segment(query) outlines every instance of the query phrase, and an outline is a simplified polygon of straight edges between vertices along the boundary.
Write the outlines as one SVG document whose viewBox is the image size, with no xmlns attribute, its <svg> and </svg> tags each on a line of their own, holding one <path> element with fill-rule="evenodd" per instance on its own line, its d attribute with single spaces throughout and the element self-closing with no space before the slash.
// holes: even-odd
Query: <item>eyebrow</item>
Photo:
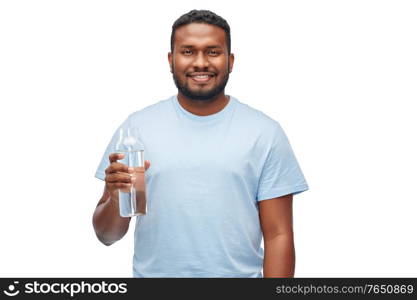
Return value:
<svg viewBox="0 0 417 300">
<path fill-rule="evenodd" d="M 206 48 L 210 49 L 217 48 L 223 48 L 219 45 L 214 45 L 212 46 L 207 46 Z M 181 48 L 194 48 L 194 46 L 192 45 L 182 45 Z"/>
</svg>

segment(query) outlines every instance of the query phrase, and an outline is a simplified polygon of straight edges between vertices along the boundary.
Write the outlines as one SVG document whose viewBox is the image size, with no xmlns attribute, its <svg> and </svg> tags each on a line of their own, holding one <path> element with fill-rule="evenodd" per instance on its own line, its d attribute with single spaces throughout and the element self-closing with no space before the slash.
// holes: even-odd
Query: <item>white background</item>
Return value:
<svg viewBox="0 0 417 300">
<path fill-rule="evenodd" d="M 94 209 L 102 193 L 104 183 L 93 176 L 113 132 L 128 114 L 176 93 L 167 60 L 172 22 L 191 9 L 209 9 L 224 17 L 230 23 L 235 64 L 226 92 L 277 120 L 286 132 L 311 189 L 294 197 L 294 225 L 297 261 L 295 277 L 382 277 L 417 276 L 416 211 L 417 207 L 416 176 L 417 163 L 416 122 L 417 80 L 417 6 L 415 1 L 155 1 L 0 1 L 0 128 L 1 132 L 0 261 L 0 276 L 14 277 L 35 276 L 68 277 L 130 277 L 133 251 L 133 225 L 125 238 L 108 248 L 96 239 L 91 220 Z"/>
</svg>

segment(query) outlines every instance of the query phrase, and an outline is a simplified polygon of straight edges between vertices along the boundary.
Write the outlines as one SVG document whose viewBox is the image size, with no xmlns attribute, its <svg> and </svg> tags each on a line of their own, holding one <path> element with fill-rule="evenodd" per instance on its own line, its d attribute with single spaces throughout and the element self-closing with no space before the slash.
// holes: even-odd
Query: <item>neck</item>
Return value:
<svg viewBox="0 0 417 300">
<path fill-rule="evenodd" d="M 224 92 L 212 99 L 206 100 L 197 100 L 189 98 L 182 94 L 183 93 L 178 92 L 177 97 L 180 104 L 183 108 L 193 114 L 201 116 L 205 116 L 209 115 L 214 114 L 222 110 L 229 102 L 230 96 L 225 95 Z"/>
</svg>

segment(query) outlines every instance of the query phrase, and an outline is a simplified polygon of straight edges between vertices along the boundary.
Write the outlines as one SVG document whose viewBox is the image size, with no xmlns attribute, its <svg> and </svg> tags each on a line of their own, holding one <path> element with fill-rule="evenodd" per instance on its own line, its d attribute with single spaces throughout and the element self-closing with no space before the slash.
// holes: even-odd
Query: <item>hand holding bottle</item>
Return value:
<svg viewBox="0 0 417 300">
<path fill-rule="evenodd" d="M 135 173 L 144 172 L 143 167 L 130 167 L 117 161 L 124 159 L 124 154 L 120 153 L 113 153 L 109 155 L 110 166 L 105 170 L 106 175 L 105 179 L 106 187 L 112 196 L 117 196 L 119 188 L 123 192 L 128 193 L 132 187 L 132 183 L 135 178 Z M 150 166 L 150 162 L 145 160 L 145 172 Z M 117 199 L 119 197 L 113 197 Z"/>
</svg>

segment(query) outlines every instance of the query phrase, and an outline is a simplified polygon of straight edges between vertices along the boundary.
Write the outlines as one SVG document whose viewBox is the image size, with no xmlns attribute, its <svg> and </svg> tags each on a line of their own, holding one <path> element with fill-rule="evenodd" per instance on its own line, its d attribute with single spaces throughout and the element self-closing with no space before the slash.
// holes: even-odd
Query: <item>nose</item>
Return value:
<svg viewBox="0 0 417 300">
<path fill-rule="evenodd" d="M 207 58 L 201 50 L 200 52 L 198 52 L 193 63 L 193 66 L 196 68 L 207 68 L 209 66 L 209 62 Z"/>
</svg>

